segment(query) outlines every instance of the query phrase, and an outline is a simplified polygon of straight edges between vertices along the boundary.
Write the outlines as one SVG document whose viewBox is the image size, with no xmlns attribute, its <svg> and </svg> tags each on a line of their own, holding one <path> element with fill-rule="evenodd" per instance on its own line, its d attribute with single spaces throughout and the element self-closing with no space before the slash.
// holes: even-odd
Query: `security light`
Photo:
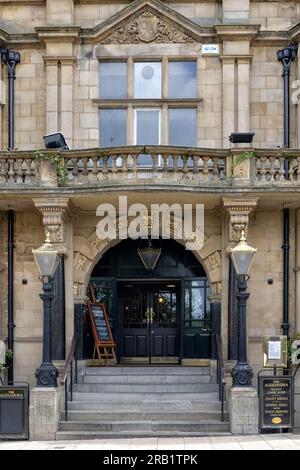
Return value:
<svg viewBox="0 0 300 470">
<path fill-rule="evenodd" d="M 256 133 L 232 133 L 229 137 L 229 141 L 232 143 L 252 143 L 253 138 L 255 134 Z"/>
<path fill-rule="evenodd" d="M 43 137 L 46 149 L 47 148 L 56 148 L 64 150 L 69 150 L 69 147 L 65 140 L 64 135 L 60 132 L 56 132 L 58 133 L 48 134 Z"/>
</svg>

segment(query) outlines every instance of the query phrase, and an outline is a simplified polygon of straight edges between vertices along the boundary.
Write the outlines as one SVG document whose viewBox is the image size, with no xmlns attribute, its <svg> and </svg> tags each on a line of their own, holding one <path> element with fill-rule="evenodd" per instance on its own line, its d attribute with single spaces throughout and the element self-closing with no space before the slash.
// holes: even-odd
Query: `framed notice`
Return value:
<svg viewBox="0 0 300 470">
<path fill-rule="evenodd" d="M 290 376 L 259 376 L 259 397 L 260 419 L 260 429 L 269 428 L 293 428 L 293 378 Z"/>
<path fill-rule="evenodd" d="M 287 337 L 282 335 L 277 336 L 263 336 L 263 345 L 264 363 L 264 367 L 287 367 Z"/>
</svg>

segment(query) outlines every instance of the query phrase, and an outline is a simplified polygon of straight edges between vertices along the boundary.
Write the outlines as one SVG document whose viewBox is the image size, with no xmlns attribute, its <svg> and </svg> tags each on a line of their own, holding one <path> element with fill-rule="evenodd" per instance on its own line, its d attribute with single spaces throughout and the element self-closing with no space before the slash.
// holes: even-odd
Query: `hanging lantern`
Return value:
<svg viewBox="0 0 300 470">
<path fill-rule="evenodd" d="M 148 270 L 149 271 L 154 269 L 161 254 L 161 248 L 156 248 L 152 247 L 151 240 L 148 240 L 148 246 L 143 248 L 140 248 L 137 250 L 140 257 L 147 271 Z"/>
</svg>

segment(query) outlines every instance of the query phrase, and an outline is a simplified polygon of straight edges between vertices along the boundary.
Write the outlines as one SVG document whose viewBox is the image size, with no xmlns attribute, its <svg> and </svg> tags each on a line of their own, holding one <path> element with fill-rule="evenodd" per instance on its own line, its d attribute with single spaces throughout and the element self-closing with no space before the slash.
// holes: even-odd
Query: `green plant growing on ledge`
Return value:
<svg viewBox="0 0 300 470">
<path fill-rule="evenodd" d="M 254 157 L 255 156 L 255 152 L 251 150 L 252 151 L 246 151 L 242 152 L 234 157 L 233 167 L 241 164 L 245 161 Z"/>
<path fill-rule="evenodd" d="M 13 358 L 13 352 L 11 350 L 7 350 L 5 354 L 6 364 L 0 364 L 0 370 L 6 369 L 7 365 L 7 362 L 12 360 Z"/>
<path fill-rule="evenodd" d="M 67 170 L 64 161 L 64 159 L 60 153 L 47 153 L 40 150 L 38 150 L 34 152 L 34 157 L 39 160 L 48 161 L 55 164 L 57 169 L 57 174 L 59 182 L 59 183 L 63 184 L 67 182 Z"/>
</svg>

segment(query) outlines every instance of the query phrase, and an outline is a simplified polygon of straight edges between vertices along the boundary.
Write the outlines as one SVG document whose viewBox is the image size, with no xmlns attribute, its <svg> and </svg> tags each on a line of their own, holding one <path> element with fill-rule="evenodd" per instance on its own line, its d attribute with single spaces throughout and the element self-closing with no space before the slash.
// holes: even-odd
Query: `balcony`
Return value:
<svg viewBox="0 0 300 470">
<path fill-rule="evenodd" d="M 190 186 L 196 188 L 229 188 L 233 187 L 258 188 L 300 187 L 300 149 L 227 149 L 223 150 L 161 146 L 134 146 L 130 147 L 62 151 L 54 153 L 61 158 L 59 174 L 55 163 L 37 157 L 35 152 L 24 151 L 0 152 L 0 190 L 34 188 L 86 188 L 91 188 L 126 185 Z M 54 154 L 53 150 L 41 150 L 40 157 L 47 158 Z"/>
</svg>

